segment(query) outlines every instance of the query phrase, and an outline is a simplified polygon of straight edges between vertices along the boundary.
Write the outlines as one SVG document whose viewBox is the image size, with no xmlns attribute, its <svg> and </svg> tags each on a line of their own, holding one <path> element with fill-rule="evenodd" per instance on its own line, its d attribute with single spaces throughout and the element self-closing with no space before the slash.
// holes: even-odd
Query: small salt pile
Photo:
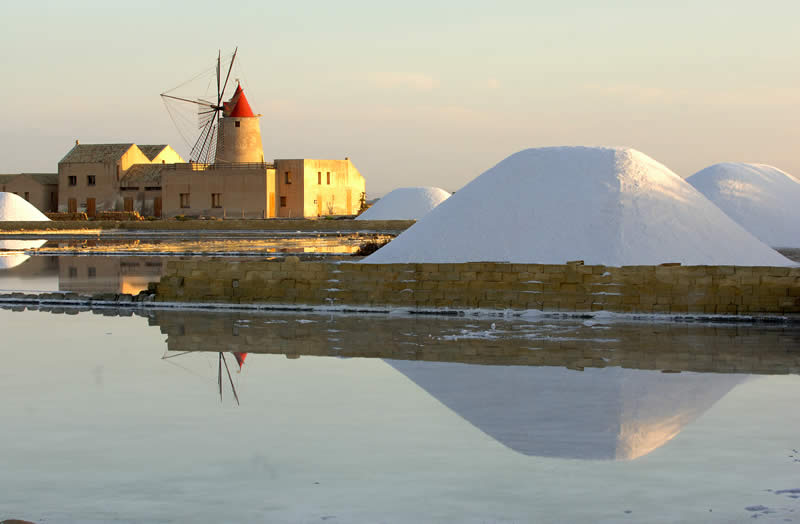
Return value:
<svg viewBox="0 0 800 524">
<path fill-rule="evenodd" d="M 438 187 L 407 187 L 396 189 L 387 194 L 361 215 L 356 220 L 419 220 L 445 200 L 450 197 L 450 193 Z"/>
<path fill-rule="evenodd" d="M 49 221 L 49 219 L 30 203 L 21 197 L 15 194 L 7 192 L 0 192 L 0 221 Z"/>
</svg>

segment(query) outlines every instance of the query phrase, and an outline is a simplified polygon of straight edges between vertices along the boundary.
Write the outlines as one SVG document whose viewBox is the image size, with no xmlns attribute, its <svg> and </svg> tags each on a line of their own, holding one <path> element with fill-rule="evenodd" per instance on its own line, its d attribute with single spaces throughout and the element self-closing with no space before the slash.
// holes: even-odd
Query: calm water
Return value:
<svg viewBox="0 0 800 524">
<path fill-rule="evenodd" d="M 0 518 L 18 517 L 41 522 L 527 522 L 800 522 L 800 329 L 786 325 L 725 325 L 625 322 L 603 319 L 426 317 L 152 311 L 141 317 L 128 311 L 4 311 L 0 310 L 3 343 L 0 348 Z M 248 352 L 241 369 L 235 360 Z"/>
</svg>

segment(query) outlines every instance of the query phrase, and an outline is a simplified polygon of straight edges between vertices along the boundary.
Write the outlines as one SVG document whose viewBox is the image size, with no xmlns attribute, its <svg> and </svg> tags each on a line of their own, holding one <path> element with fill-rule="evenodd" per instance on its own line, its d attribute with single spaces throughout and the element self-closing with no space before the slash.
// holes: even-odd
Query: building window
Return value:
<svg viewBox="0 0 800 524">
<path fill-rule="evenodd" d="M 96 278 L 96 267 L 88 267 L 88 277 L 91 278 Z"/>
<path fill-rule="evenodd" d="M 68 270 L 69 278 L 77 278 L 78 272 L 76 267 L 69 267 Z"/>
<path fill-rule="evenodd" d="M 29 192 L 25 192 L 24 195 L 25 200 L 28 201 L 30 200 L 30 194 Z"/>
<path fill-rule="evenodd" d="M 87 175 L 87 185 L 90 186 L 95 186 L 96 184 L 96 176 L 94 175 Z"/>
<path fill-rule="evenodd" d="M 181 193 L 179 194 L 180 200 L 180 207 L 183 208 L 190 208 L 190 206 L 189 193 Z"/>
<path fill-rule="evenodd" d="M 235 121 L 235 127 L 239 128 L 241 123 L 240 121 Z"/>
<path fill-rule="evenodd" d="M 331 181 L 330 172 L 327 172 L 327 185 L 330 185 Z"/>
<path fill-rule="evenodd" d="M 213 193 L 212 192 L 211 197 L 212 208 L 220 208 L 222 207 L 221 200 L 221 193 Z"/>
<path fill-rule="evenodd" d="M 280 199 L 280 207 L 287 207 L 287 197 L 285 196 L 281 196 Z"/>
<path fill-rule="evenodd" d="M 291 184 L 291 172 L 287 171 L 286 173 L 285 171 L 285 184 Z"/>
<path fill-rule="evenodd" d="M 318 172 L 318 185 L 321 185 L 322 181 L 322 179 L 321 172 Z"/>
<path fill-rule="evenodd" d="M 77 176 L 69 176 L 68 179 L 68 184 L 71 186 L 76 186 L 77 184 Z"/>
</svg>

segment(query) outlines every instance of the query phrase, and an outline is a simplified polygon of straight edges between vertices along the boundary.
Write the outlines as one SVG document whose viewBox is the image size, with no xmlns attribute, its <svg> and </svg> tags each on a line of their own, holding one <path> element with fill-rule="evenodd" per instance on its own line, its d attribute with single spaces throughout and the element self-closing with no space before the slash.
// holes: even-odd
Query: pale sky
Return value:
<svg viewBox="0 0 800 524">
<path fill-rule="evenodd" d="M 718 161 L 744 161 L 770 164 L 800 177 L 800 30 L 800 2 L 793 0 L 619 1 L 404 1 L 274 2 L 239 0 L 230 2 L 141 0 L 137 2 L 87 1 L 2 1 L 0 94 L 6 105 L 0 128 L 0 173 L 52 171 L 78 138 L 82 143 L 107 142 L 169 143 L 188 158 L 188 149 L 173 126 L 159 94 L 213 65 L 218 49 L 228 53 L 239 45 L 240 79 L 254 110 L 264 115 L 261 121 L 265 158 L 351 158 L 365 177 L 370 198 L 402 186 L 431 185 L 454 191 L 512 153 L 526 148 L 556 145 L 606 145 L 638 148 L 684 177 Z"/>
</svg>

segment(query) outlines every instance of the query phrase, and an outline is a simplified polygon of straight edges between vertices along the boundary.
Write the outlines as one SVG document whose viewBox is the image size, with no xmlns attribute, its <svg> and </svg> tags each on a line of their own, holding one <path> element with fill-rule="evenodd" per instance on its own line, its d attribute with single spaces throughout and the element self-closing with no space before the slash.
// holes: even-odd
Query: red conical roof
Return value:
<svg viewBox="0 0 800 524">
<path fill-rule="evenodd" d="M 234 117 L 253 117 L 255 116 L 246 98 L 240 85 L 238 85 L 235 93 L 230 102 L 235 102 L 235 105 L 231 111 L 229 116 Z"/>
</svg>

